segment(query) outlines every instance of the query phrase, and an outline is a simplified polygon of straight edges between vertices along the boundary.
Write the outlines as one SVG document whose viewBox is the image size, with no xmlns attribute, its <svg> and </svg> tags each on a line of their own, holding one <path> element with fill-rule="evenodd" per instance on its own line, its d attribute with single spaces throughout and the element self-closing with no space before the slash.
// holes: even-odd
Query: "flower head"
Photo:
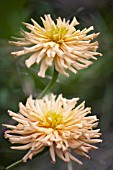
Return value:
<svg viewBox="0 0 113 170">
<path fill-rule="evenodd" d="M 25 64 L 29 67 L 35 63 L 38 64 L 40 63 L 40 70 L 38 74 L 38 76 L 45 77 L 45 73 L 49 66 L 52 66 L 54 62 L 55 69 L 60 73 L 66 75 L 64 76 L 69 76 L 69 75 L 66 71 L 67 69 L 75 73 L 76 74 L 78 69 L 79 70 L 86 68 L 93 63 L 89 60 L 91 59 L 96 59 L 96 55 L 101 55 L 101 53 L 96 52 L 96 51 L 98 47 L 98 42 L 90 42 L 100 34 L 98 33 L 86 34 L 89 33 L 92 29 L 93 31 L 93 26 L 92 26 L 87 29 L 86 28 L 81 31 L 75 29 L 75 26 L 79 24 L 74 16 L 72 22 L 68 21 L 66 21 L 64 17 L 63 21 L 59 16 L 56 23 L 52 20 L 51 16 L 48 14 L 49 15 L 45 15 L 45 20 L 41 17 L 42 23 L 43 21 L 44 28 L 42 27 L 32 19 L 33 25 L 26 23 L 24 23 L 26 27 L 31 31 L 27 32 L 23 30 L 21 32 L 23 38 L 15 38 L 18 40 L 17 42 L 11 41 L 11 43 L 17 46 L 23 46 L 23 48 L 21 51 L 13 52 L 11 53 L 16 56 L 21 56 L 25 54 L 32 53 L 33 53 L 30 57 L 30 58 L 26 60 Z"/>
<path fill-rule="evenodd" d="M 20 146 L 15 146 L 11 147 L 12 149 L 23 150 L 29 150 L 27 154 L 22 158 L 25 163 L 28 159 L 32 159 L 33 155 L 35 155 L 43 150 L 47 146 L 49 145 L 51 158 L 54 163 L 56 160 L 55 153 L 63 160 L 67 162 L 73 160 L 78 163 L 82 165 L 82 162 L 73 156 L 70 152 L 71 149 L 77 154 L 87 157 L 89 157 L 87 154 L 89 150 L 93 149 L 97 149 L 97 147 L 91 144 L 96 143 L 103 141 L 101 139 L 97 139 L 100 137 L 99 129 L 94 129 L 98 124 L 98 119 L 94 116 L 85 116 L 90 113 L 90 108 L 85 108 L 84 102 L 77 106 L 76 106 L 78 98 L 69 99 L 63 98 L 61 94 L 57 97 L 51 93 L 50 97 L 46 96 L 42 99 L 33 100 L 31 96 L 27 99 L 26 105 L 25 107 L 22 103 L 18 104 L 20 109 L 18 114 L 8 110 L 9 115 L 19 124 L 15 125 L 3 125 L 10 129 L 5 132 L 5 138 L 9 138 L 9 141 L 14 144 L 20 144 Z"/>
</svg>

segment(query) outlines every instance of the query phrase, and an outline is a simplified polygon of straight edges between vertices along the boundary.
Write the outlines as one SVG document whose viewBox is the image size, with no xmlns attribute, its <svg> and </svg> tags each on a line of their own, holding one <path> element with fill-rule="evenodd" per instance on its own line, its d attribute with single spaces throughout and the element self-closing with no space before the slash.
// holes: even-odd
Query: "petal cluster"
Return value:
<svg viewBox="0 0 113 170">
<path fill-rule="evenodd" d="M 5 133 L 5 138 L 8 138 L 10 142 L 17 145 L 11 147 L 12 149 L 23 150 L 28 150 L 27 154 L 22 158 L 25 163 L 28 159 L 32 159 L 32 157 L 43 150 L 47 146 L 49 147 L 50 155 L 53 162 L 57 161 L 56 160 L 55 155 L 56 155 L 66 162 L 72 160 L 80 164 L 83 163 L 71 154 L 71 149 L 77 154 L 88 157 L 88 151 L 92 149 L 96 149 L 98 148 L 92 144 L 97 143 L 103 141 L 99 138 L 101 134 L 99 132 L 100 130 L 96 128 L 98 124 L 98 119 L 94 116 L 86 116 L 91 112 L 89 107 L 85 108 L 84 102 L 77 106 L 76 106 L 78 98 L 69 99 L 63 98 L 61 94 L 57 97 L 53 94 L 49 95 L 51 96 L 46 96 L 42 99 L 37 99 L 33 100 L 31 96 L 28 98 L 25 106 L 21 103 L 19 103 L 19 113 L 15 113 L 11 111 L 8 111 L 9 115 L 17 122 L 17 125 L 4 125 L 9 129 Z"/>
<path fill-rule="evenodd" d="M 40 63 L 40 69 L 38 73 L 38 76 L 45 77 L 45 73 L 48 68 L 54 64 L 56 70 L 60 73 L 66 76 L 70 76 L 67 72 L 68 69 L 76 74 L 78 69 L 79 70 L 86 68 L 93 63 L 90 59 L 98 59 L 94 56 L 100 55 L 102 54 L 97 52 L 98 45 L 97 41 L 93 42 L 91 41 L 99 35 L 99 33 L 93 33 L 89 34 L 89 32 L 93 30 L 93 26 L 89 27 L 88 29 L 86 28 L 81 31 L 80 30 L 76 30 L 75 26 L 79 24 L 74 16 L 72 22 L 64 20 L 66 19 L 64 18 L 63 20 L 59 17 L 55 23 L 52 19 L 50 15 L 51 14 L 45 15 L 45 19 L 41 18 L 44 27 L 42 27 L 36 22 L 32 19 L 31 20 L 33 24 L 24 23 L 26 27 L 31 31 L 27 32 L 23 30 L 21 32 L 23 38 L 16 38 L 17 41 L 13 41 L 9 42 L 17 46 L 21 46 L 24 48 L 21 50 L 16 52 L 12 52 L 13 55 L 17 56 L 21 56 L 25 54 L 31 53 L 31 54 L 30 58 L 25 61 L 25 64 L 29 67 L 30 67 L 35 63 L 39 65 Z"/>
</svg>

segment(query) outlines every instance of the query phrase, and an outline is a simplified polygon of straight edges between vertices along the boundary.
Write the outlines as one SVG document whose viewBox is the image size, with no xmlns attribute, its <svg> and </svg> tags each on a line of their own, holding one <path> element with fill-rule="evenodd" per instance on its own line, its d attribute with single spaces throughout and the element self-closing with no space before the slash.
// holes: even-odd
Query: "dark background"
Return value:
<svg viewBox="0 0 113 170">
<path fill-rule="evenodd" d="M 8 41 L 11 40 L 11 36 L 19 36 L 19 30 L 23 26 L 21 22 L 31 22 L 29 18 L 34 18 L 41 25 L 40 16 L 50 13 L 55 20 L 59 16 L 64 17 L 71 20 L 73 16 L 76 16 L 78 21 L 80 22 L 79 29 L 93 25 L 96 31 L 101 33 L 98 39 L 100 46 L 98 51 L 102 53 L 104 57 L 98 57 L 98 61 L 94 61 L 94 64 L 88 68 L 80 71 L 77 75 L 70 73 L 70 79 L 60 75 L 56 85 L 52 91 L 57 94 L 63 93 L 63 96 L 68 98 L 75 97 L 80 97 L 80 101 L 86 100 L 86 106 L 92 106 L 92 114 L 96 114 L 100 120 L 99 127 L 101 128 L 103 143 L 98 145 L 100 150 L 90 152 L 91 159 L 89 160 L 82 158 L 84 165 L 80 166 L 73 162 L 73 170 L 113 170 L 113 1 L 111 0 L 50 0 L 46 1 L 42 0 L 0 0 L 0 162 L 1 168 L 10 164 L 17 160 L 22 158 L 25 153 L 22 151 L 12 151 L 10 148 L 11 144 L 2 136 L 5 129 L 2 125 L 4 123 L 13 123 L 7 112 L 8 109 L 16 112 L 18 111 L 18 104 L 21 100 L 25 104 L 26 99 L 31 93 L 35 98 L 46 85 L 49 82 L 51 74 L 51 69 L 48 70 L 47 75 L 45 79 L 37 77 L 37 71 L 38 67 L 35 65 L 28 70 L 24 64 L 26 56 L 14 58 L 10 55 L 11 52 L 16 50 L 18 48 L 8 44 Z M 58 159 L 55 165 L 51 164 L 49 153 L 47 153 L 42 156 L 33 160 L 14 169 L 19 170 L 37 170 L 39 169 L 44 170 L 48 169 L 49 170 L 67 170 L 67 164 Z"/>
</svg>

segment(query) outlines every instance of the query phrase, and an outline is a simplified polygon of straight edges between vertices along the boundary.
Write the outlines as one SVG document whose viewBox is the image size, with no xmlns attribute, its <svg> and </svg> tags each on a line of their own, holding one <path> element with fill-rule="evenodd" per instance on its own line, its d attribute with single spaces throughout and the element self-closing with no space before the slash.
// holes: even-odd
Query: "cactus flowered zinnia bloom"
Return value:
<svg viewBox="0 0 113 170">
<path fill-rule="evenodd" d="M 8 110 L 10 116 L 19 123 L 15 125 L 3 125 L 10 129 L 5 132 L 5 138 L 9 138 L 9 141 L 14 144 L 16 143 L 16 146 L 11 147 L 12 149 L 23 150 L 29 150 L 27 154 L 22 158 L 25 163 L 28 159 L 32 159 L 32 157 L 43 150 L 48 145 L 52 161 L 55 162 L 56 160 L 55 155 L 56 155 L 66 162 L 72 160 L 82 165 L 82 162 L 76 158 L 71 153 L 71 149 L 77 154 L 87 157 L 89 157 L 87 154 L 89 150 L 98 148 L 92 144 L 100 142 L 103 140 L 97 138 L 101 137 L 100 136 L 99 129 L 95 129 L 98 123 L 98 119 L 94 116 L 85 116 L 90 113 L 91 108 L 85 108 L 84 102 L 77 106 L 76 106 L 78 98 L 69 99 L 63 98 L 61 94 L 56 98 L 55 94 L 51 94 L 50 97 L 46 96 L 42 99 L 33 100 L 31 96 L 28 98 L 25 107 L 22 103 L 18 104 L 20 109 L 18 114 Z M 21 146 L 17 146 L 18 143 Z"/>
<path fill-rule="evenodd" d="M 14 41 L 9 42 L 17 46 L 23 46 L 22 50 L 16 52 L 12 52 L 13 55 L 17 56 L 21 56 L 25 54 L 32 53 L 32 54 L 29 59 L 26 60 L 25 64 L 29 67 L 35 63 L 40 65 L 40 69 L 38 73 L 38 76 L 45 77 L 45 73 L 48 68 L 54 64 L 56 70 L 60 73 L 66 76 L 70 76 L 67 72 L 68 69 L 76 74 L 78 69 L 79 70 L 86 68 L 93 63 L 90 59 L 96 59 L 96 55 L 101 55 L 101 53 L 96 52 L 98 47 L 98 43 L 97 41 L 93 42 L 90 42 L 100 34 L 98 33 L 94 33 L 88 34 L 92 29 L 93 31 L 93 26 L 92 26 L 87 29 L 86 28 L 81 31 L 80 30 L 76 30 L 75 26 L 79 24 L 74 16 L 72 22 L 68 21 L 66 21 L 64 17 L 63 21 L 59 16 L 56 23 L 52 20 L 51 16 L 48 14 L 49 15 L 45 15 L 45 20 L 41 17 L 42 23 L 43 21 L 44 28 L 42 27 L 32 19 L 33 25 L 32 24 L 24 23 L 26 27 L 31 31 L 27 32 L 23 30 L 21 32 L 23 38 L 16 38 L 17 40 L 16 42 Z"/>
</svg>

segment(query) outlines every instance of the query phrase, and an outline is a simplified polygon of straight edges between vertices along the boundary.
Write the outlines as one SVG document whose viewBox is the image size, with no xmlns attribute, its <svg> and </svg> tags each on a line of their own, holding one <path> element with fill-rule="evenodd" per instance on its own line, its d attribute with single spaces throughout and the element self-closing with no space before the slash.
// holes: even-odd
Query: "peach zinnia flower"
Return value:
<svg viewBox="0 0 113 170">
<path fill-rule="evenodd" d="M 26 23 L 24 23 L 26 27 L 31 31 L 27 32 L 23 30 L 21 32 L 23 38 L 15 38 L 19 41 L 15 42 L 13 41 L 9 42 L 17 46 L 23 46 L 23 48 L 21 51 L 13 52 L 11 53 L 16 56 L 21 56 L 25 54 L 32 53 L 33 53 L 30 58 L 26 60 L 25 64 L 29 67 L 35 63 L 38 64 L 40 63 L 40 70 L 38 74 L 38 76 L 45 77 L 45 73 L 49 66 L 52 66 L 54 62 L 55 69 L 60 73 L 66 75 L 64 76 L 69 76 L 69 75 L 66 71 L 67 69 L 75 73 L 76 74 L 78 69 L 79 70 L 86 68 L 93 63 L 92 62 L 88 60 L 92 59 L 96 59 L 96 55 L 101 55 L 101 53 L 96 52 L 96 51 L 98 47 L 98 42 L 90 42 L 100 34 L 98 33 L 94 34 L 96 33 L 86 34 L 88 33 L 95 28 L 92 26 L 87 29 L 86 28 L 81 31 L 75 29 L 75 26 L 79 24 L 74 16 L 72 22 L 68 21 L 66 21 L 64 17 L 63 21 L 60 17 L 57 19 L 57 23 L 54 22 L 49 14 L 45 16 L 45 20 L 41 17 L 42 23 L 43 21 L 44 28 L 42 27 L 32 19 L 33 25 Z"/>
<path fill-rule="evenodd" d="M 78 98 L 69 99 L 63 98 L 61 94 L 57 97 L 51 93 L 50 97 L 46 96 L 42 99 L 33 100 L 31 96 L 28 99 L 25 107 L 22 103 L 18 104 L 20 109 L 18 114 L 8 110 L 10 116 L 19 123 L 15 125 L 3 125 L 10 129 L 5 132 L 5 138 L 9 138 L 9 141 L 14 144 L 20 144 L 20 146 L 15 146 L 11 147 L 12 149 L 23 150 L 29 150 L 27 154 L 22 158 L 25 163 L 28 159 L 32 159 L 33 155 L 35 155 L 43 150 L 47 146 L 49 145 L 51 158 L 54 163 L 56 161 L 55 157 L 55 153 L 63 160 L 67 162 L 73 160 L 78 163 L 82 165 L 82 162 L 73 156 L 70 152 L 71 149 L 76 153 L 85 157 L 89 157 L 87 154 L 89 150 L 93 149 L 97 149 L 97 147 L 91 144 L 96 143 L 103 141 L 101 139 L 97 139 L 100 137 L 99 129 L 94 129 L 98 124 L 98 119 L 94 116 L 85 116 L 90 113 L 90 108 L 84 106 L 84 102 L 76 107 L 77 102 Z"/>
</svg>

